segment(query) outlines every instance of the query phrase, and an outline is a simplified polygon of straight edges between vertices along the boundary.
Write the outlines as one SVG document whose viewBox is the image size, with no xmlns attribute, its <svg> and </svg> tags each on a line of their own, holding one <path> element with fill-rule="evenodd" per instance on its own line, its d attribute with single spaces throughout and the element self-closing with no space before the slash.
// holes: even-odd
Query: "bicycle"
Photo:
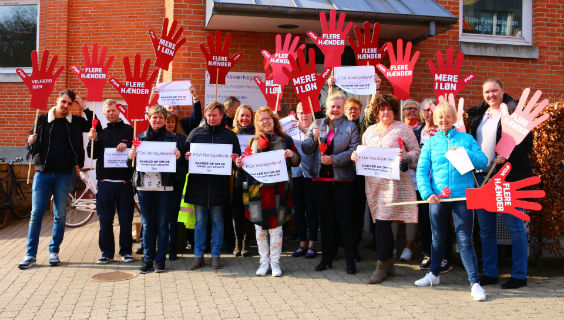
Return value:
<svg viewBox="0 0 564 320">
<path fill-rule="evenodd" d="M 66 220 L 65 225 L 69 227 L 78 227 L 87 223 L 92 217 L 96 211 L 96 195 L 97 191 L 96 184 L 88 172 L 92 169 L 86 169 L 76 170 L 76 176 L 74 176 L 72 186 L 68 196 L 66 210 Z"/>
<path fill-rule="evenodd" d="M 9 213 L 12 213 L 21 218 L 27 218 L 30 214 L 30 210 L 15 210 L 14 201 L 15 196 L 21 201 L 26 201 L 27 199 L 18 180 L 13 167 L 14 163 L 22 162 L 23 158 L 19 157 L 11 161 L 5 158 L 0 158 L 0 162 L 4 162 L 8 163 L 6 171 L 7 173 L 4 177 L 0 178 L 0 195 L 1 199 L 0 206 L 0 228 L 5 226 L 7 224 Z"/>
</svg>

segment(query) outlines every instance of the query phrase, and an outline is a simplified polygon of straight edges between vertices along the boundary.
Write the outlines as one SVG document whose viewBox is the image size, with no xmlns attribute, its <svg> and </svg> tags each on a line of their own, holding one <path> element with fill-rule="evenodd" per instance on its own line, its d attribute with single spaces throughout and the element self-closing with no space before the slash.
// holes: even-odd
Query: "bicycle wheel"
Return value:
<svg viewBox="0 0 564 320">
<path fill-rule="evenodd" d="M 89 208 L 89 205 L 83 205 L 79 200 L 77 201 L 72 194 L 69 194 L 67 201 L 66 218 L 65 225 L 69 227 L 78 227 L 83 225 L 87 223 L 92 217 L 94 215 L 95 209 Z"/>
</svg>

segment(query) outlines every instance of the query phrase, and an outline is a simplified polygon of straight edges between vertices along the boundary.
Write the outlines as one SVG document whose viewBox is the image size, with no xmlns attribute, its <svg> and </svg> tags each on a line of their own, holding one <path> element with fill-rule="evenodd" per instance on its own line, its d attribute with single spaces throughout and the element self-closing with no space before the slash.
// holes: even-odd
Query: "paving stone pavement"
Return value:
<svg viewBox="0 0 564 320">
<path fill-rule="evenodd" d="M 20 270 L 15 267 L 24 255 L 28 221 L 18 221 L 0 230 L 0 256 L 4 259 L 0 266 L 0 319 L 239 319 L 536 319 L 563 319 L 564 275 L 559 271 L 550 276 L 531 275 L 527 287 L 516 290 L 503 290 L 498 286 L 485 286 L 489 298 L 484 302 L 472 301 L 465 271 L 460 266 L 441 277 L 441 284 L 430 288 L 416 288 L 412 282 L 425 274 L 417 269 L 417 262 L 397 263 L 398 275 L 379 285 L 367 285 L 366 282 L 374 268 L 375 257 L 373 251 L 361 250 L 363 261 L 357 264 L 359 273 L 347 276 L 343 258 L 335 262 L 332 269 L 315 273 L 314 268 L 319 259 L 292 258 L 289 251 L 282 256 L 281 263 L 284 274 L 281 278 L 257 277 L 253 274 L 258 266 L 258 256 L 236 258 L 224 255 L 224 269 L 212 270 L 206 256 L 207 267 L 196 271 L 187 271 L 193 259 L 193 254 L 181 254 L 179 260 L 167 263 L 167 273 L 138 275 L 139 260 L 132 264 L 117 262 L 106 265 L 98 265 L 94 262 L 99 258 L 98 239 L 98 222 L 95 216 L 87 225 L 77 228 L 67 228 L 60 253 L 62 265 L 50 268 L 47 259 L 52 223 L 52 219 L 46 218 L 43 224 L 38 254 L 38 266 L 27 270 Z M 116 270 L 135 273 L 135 277 L 127 281 L 101 282 L 90 279 L 93 275 Z M 119 234 L 116 219 L 115 234 Z"/>
</svg>

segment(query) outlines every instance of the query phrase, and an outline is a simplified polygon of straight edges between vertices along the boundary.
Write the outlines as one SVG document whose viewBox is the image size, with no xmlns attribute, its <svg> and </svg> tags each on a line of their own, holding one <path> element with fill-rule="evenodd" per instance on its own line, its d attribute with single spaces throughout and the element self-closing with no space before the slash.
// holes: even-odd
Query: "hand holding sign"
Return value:
<svg viewBox="0 0 564 320">
<path fill-rule="evenodd" d="M 353 24 L 349 22 L 344 26 L 345 16 L 346 16 L 344 12 L 340 13 L 338 24 L 336 21 L 336 10 L 330 10 L 330 17 L 329 26 L 327 26 L 327 20 L 324 10 L 320 14 L 320 19 L 322 30 L 322 36 L 320 37 L 312 31 L 308 31 L 307 34 L 325 55 L 324 64 L 324 68 L 332 68 L 337 66 L 341 66 L 341 55 L 343 54 L 345 47 L 345 40 Z"/>
<path fill-rule="evenodd" d="M 485 185 L 481 188 L 466 189 L 467 209 L 484 209 L 491 212 L 499 212 L 508 213 L 516 217 L 526 221 L 530 220 L 529 216 L 517 210 L 516 208 L 535 210 L 541 210 L 542 206 L 537 203 L 520 200 L 526 198 L 543 198 L 546 193 L 542 190 L 520 190 L 520 189 L 540 183 L 540 178 L 536 176 L 513 182 L 506 182 L 505 180 L 511 169 L 510 163 L 506 163 L 496 175 Z"/>
<path fill-rule="evenodd" d="M 531 130 L 549 118 L 549 113 L 545 114 L 540 117 L 535 119 L 549 103 L 548 99 L 543 99 L 536 108 L 535 105 L 543 93 L 538 89 L 525 107 L 525 103 L 530 92 L 530 88 L 526 88 L 520 97 L 519 102 L 514 112 L 510 116 L 508 113 L 507 105 L 501 103 L 501 108 L 502 118 L 501 122 L 502 126 L 502 137 L 498 142 L 494 150 L 504 158 L 508 159 L 515 146 L 521 143 Z"/>
<path fill-rule="evenodd" d="M 227 74 L 235 64 L 242 56 L 242 53 L 237 53 L 231 57 L 229 57 L 229 48 L 231 40 L 231 33 L 226 33 L 224 46 L 221 45 L 221 31 L 215 31 L 215 46 L 210 34 L 207 35 L 207 40 L 209 51 L 206 49 L 205 44 L 200 44 L 200 48 L 206 59 L 206 63 L 207 69 L 210 75 L 210 84 L 225 84 L 225 78 Z"/>
<path fill-rule="evenodd" d="M 290 67 L 290 63 L 288 57 L 292 55 L 295 59 L 297 54 L 296 50 L 299 40 L 299 36 L 294 37 L 293 41 L 291 41 L 292 34 L 286 33 L 285 39 L 283 47 L 281 45 L 281 35 L 277 34 L 275 37 L 276 47 L 276 51 L 273 57 L 267 50 L 262 50 L 261 53 L 267 61 L 268 64 L 272 67 L 273 71 L 273 83 L 279 85 L 288 85 L 289 79 L 282 69 L 285 65 L 288 69 Z M 305 48 L 305 44 L 303 44 L 298 48 L 303 50 Z"/>
<path fill-rule="evenodd" d="M 470 74 L 463 78 L 459 77 L 460 70 L 464 57 L 464 53 L 459 50 L 454 66 L 452 66 L 453 58 L 453 49 L 448 47 L 446 57 L 446 64 L 444 64 L 443 55 L 441 51 L 437 51 L 436 56 L 437 58 L 438 72 L 432 60 L 428 60 L 428 64 L 434 78 L 434 91 L 437 97 L 445 95 L 452 94 L 455 96 L 468 84 L 472 81 L 475 76 L 474 74 Z"/>
<path fill-rule="evenodd" d="M 48 67 L 46 66 L 49 59 L 49 51 L 44 49 L 40 69 L 38 66 L 38 58 L 37 51 L 33 50 L 31 55 L 32 65 L 32 74 L 28 75 L 20 68 L 16 69 L 17 74 L 19 75 L 30 92 L 32 96 L 30 108 L 41 109 L 46 109 L 47 107 L 49 97 L 53 90 L 55 81 L 64 69 L 64 66 L 60 66 L 55 72 L 53 72 L 59 56 L 54 55 Z"/>
<path fill-rule="evenodd" d="M 99 59 L 98 58 L 98 44 L 94 43 L 92 51 L 92 60 L 90 57 L 88 46 L 83 46 L 83 53 L 85 64 L 84 70 L 80 70 L 77 66 L 71 66 L 71 68 L 77 75 L 87 89 L 87 101 L 102 101 L 103 95 L 103 91 L 107 78 L 107 72 L 115 57 L 110 56 L 106 62 L 103 61 L 106 59 L 107 47 L 103 47 Z"/>
<path fill-rule="evenodd" d="M 128 106 L 128 119 L 133 120 L 145 120 L 145 108 L 147 105 L 151 96 L 151 87 L 157 75 L 157 70 L 155 70 L 149 75 L 149 69 L 151 65 L 151 61 L 146 58 L 143 69 L 141 71 L 141 58 L 139 54 L 135 55 L 134 73 L 132 75 L 128 56 L 123 58 L 123 62 L 126 80 L 124 85 L 113 78 L 110 79 L 110 83 L 114 86 L 126 102 Z"/>
<path fill-rule="evenodd" d="M 165 18 L 163 22 L 161 37 L 157 38 L 155 34 L 152 30 L 149 30 L 149 34 L 151 38 L 156 56 L 155 66 L 164 70 L 168 70 L 170 63 L 182 45 L 186 42 L 186 38 L 179 39 L 183 32 L 184 28 L 182 26 L 176 30 L 177 25 L 177 21 L 173 20 L 170 30 L 167 32 L 169 19 Z"/>
<path fill-rule="evenodd" d="M 390 82 L 394 89 L 393 93 L 399 100 L 409 99 L 410 95 L 410 86 L 412 82 L 414 66 L 419 56 L 420 52 L 416 51 L 411 60 L 409 58 L 411 54 L 412 44 L 411 42 L 407 42 L 405 53 L 405 57 L 403 54 L 403 39 L 397 39 L 397 59 L 391 42 L 386 44 L 391 64 L 389 69 L 382 64 L 378 64 L 377 67 L 380 71 Z"/>
<path fill-rule="evenodd" d="M 254 80 L 267 102 L 267 105 L 274 111 L 280 111 L 280 103 L 283 91 L 283 87 L 280 85 L 276 85 L 273 83 L 274 73 L 269 70 L 272 66 L 265 62 L 265 81 L 263 82 L 260 78 L 255 76 Z"/>
<path fill-rule="evenodd" d="M 348 41 L 355 54 L 356 61 L 358 66 L 371 65 L 375 67 L 378 65 L 385 56 L 387 51 L 386 44 L 380 49 L 378 44 L 380 29 L 380 23 L 374 23 L 374 32 L 370 40 L 370 23 L 366 21 L 364 24 L 364 35 L 363 37 L 359 26 L 355 26 L 355 34 L 358 44 L 356 42 L 351 36 L 348 37 Z"/>
<path fill-rule="evenodd" d="M 309 65 L 306 63 L 303 50 L 298 50 L 298 56 L 299 66 L 293 56 L 289 56 L 291 68 L 291 73 L 285 66 L 283 69 L 284 73 L 291 79 L 298 97 L 304 107 L 303 110 L 305 114 L 316 112 L 321 110 L 318 97 L 321 90 L 327 78 L 329 77 L 331 69 L 327 67 L 322 74 L 317 75 L 315 71 L 315 52 L 313 48 L 310 48 L 308 53 L 309 57 Z M 311 108 L 306 108 L 305 106 L 309 106 Z"/>
</svg>

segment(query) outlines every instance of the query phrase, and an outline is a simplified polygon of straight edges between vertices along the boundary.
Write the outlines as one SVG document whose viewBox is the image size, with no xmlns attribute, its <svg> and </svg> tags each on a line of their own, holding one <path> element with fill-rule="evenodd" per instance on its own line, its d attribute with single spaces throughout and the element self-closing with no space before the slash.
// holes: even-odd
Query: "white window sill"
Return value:
<svg viewBox="0 0 564 320">
<path fill-rule="evenodd" d="M 509 58 L 535 59 L 539 59 L 539 48 L 535 46 L 527 45 L 504 44 L 484 43 L 460 41 L 460 51 L 464 52 L 465 55 L 474 56 L 502 57 Z"/>
<path fill-rule="evenodd" d="M 19 75 L 15 72 L 17 68 L 0 68 L 0 83 L 4 82 L 7 83 L 19 83 L 23 82 Z M 32 67 L 24 67 L 20 69 L 22 69 L 29 75 L 32 71 Z"/>
</svg>

